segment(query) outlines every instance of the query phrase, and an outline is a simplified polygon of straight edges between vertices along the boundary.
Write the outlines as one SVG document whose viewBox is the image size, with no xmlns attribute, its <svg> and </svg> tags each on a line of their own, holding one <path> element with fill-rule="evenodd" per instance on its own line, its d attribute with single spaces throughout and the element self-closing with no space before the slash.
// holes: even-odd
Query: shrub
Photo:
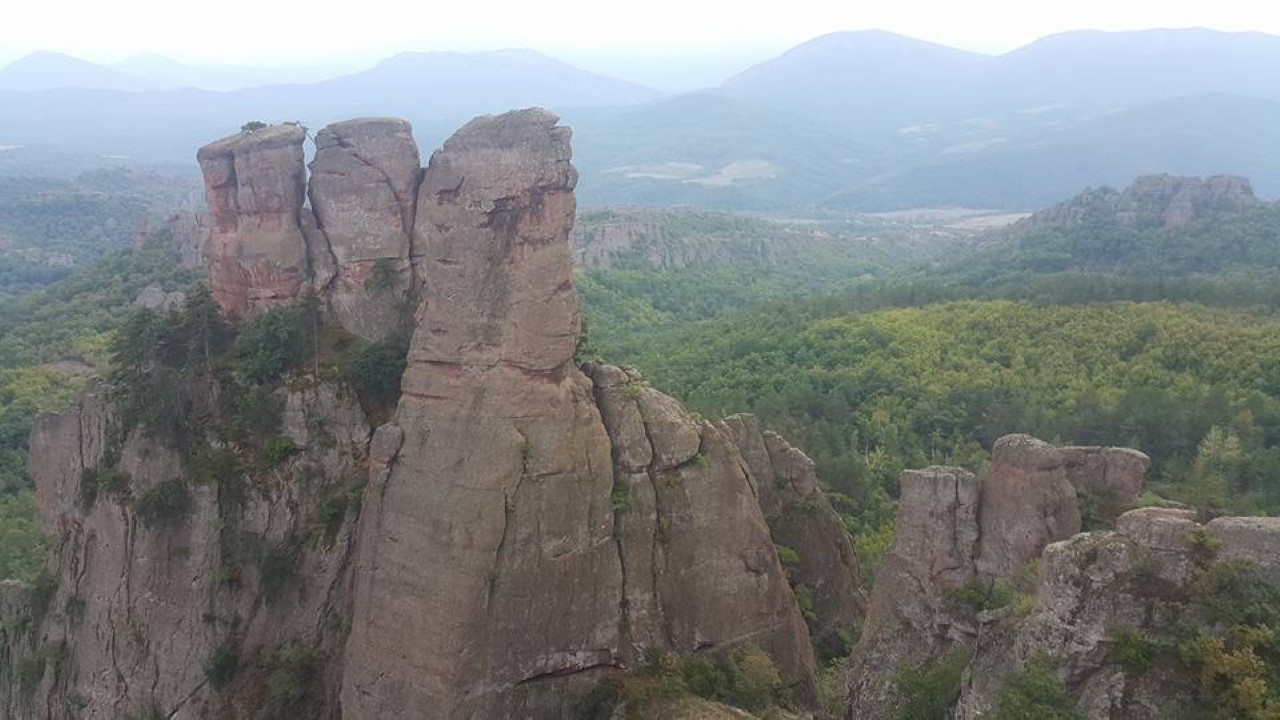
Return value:
<svg viewBox="0 0 1280 720">
<path fill-rule="evenodd" d="M 32 657 L 23 659 L 16 664 L 16 671 L 19 691 L 22 696 L 29 697 L 33 694 L 43 678 L 46 670 L 46 659 L 41 653 Z"/>
<path fill-rule="evenodd" d="M 951 707 L 959 697 L 962 675 L 972 656 L 968 648 L 955 648 L 936 660 L 914 667 L 903 668 L 895 675 L 894 682 L 902 699 L 897 710 L 896 717 L 900 720 L 946 720 L 950 715 Z"/>
<path fill-rule="evenodd" d="M 1128 671 L 1138 673 L 1144 672 L 1150 669 L 1152 663 L 1153 647 L 1138 630 L 1131 628 L 1120 628 L 1114 631 L 1110 640 L 1109 655 L 1111 661 Z"/>
<path fill-rule="evenodd" d="M 1032 660 L 1020 671 L 1011 675 L 1006 681 L 1000 696 L 997 710 L 994 716 L 995 720 L 1083 720 L 1083 716 L 1076 707 L 1075 701 L 1068 693 L 1052 662 L 1048 658 L 1040 657 Z"/>
<path fill-rule="evenodd" d="M 263 445 L 262 452 L 263 461 L 270 467 L 278 466 L 295 453 L 299 448 L 290 436 L 280 435 L 272 438 Z"/>
<path fill-rule="evenodd" d="M 319 300 L 312 294 L 301 301 L 292 305 L 273 308 L 253 316 L 243 327 L 233 346 L 234 361 L 233 366 L 234 372 L 243 382 L 253 385 L 266 385 L 275 382 L 287 371 L 300 365 L 314 351 L 316 316 Z"/>
<path fill-rule="evenodd" d="M 611 501 L 612 509 L 615 514 L 620 514 L 628 512 L 631 508 L 632 499 L 630 487 L 625 482 L 614 487 L 611 497 Z"/>
<path fill-rule="evenodd" d="M 297 544 L 290 538 L 277 545 L 269 546 L 262 551 L 258 561 L 258 567 L 261 589 L 268 602 L 274 600 L 285 586 L 295 576 L 298 551 Z"/>
<path fill-rule="evenodd" d="M 1222 541 L 1214 536 L 1203 526 L 1187 534 L 1186 541 L 1196 562 L 1202 566 L 1207 565 L 1213 561 L 1222 545 Z"/>
<path fill-rule="evenodd" d="M 82 622 L 86 608 L 86 601 L 78 595 L 73 595 L 68 597 L 64 605 L 64 612 L 69 621 L 73 624 L 78 624 Z"/>
<path fill-rule="evenodd" d="M 272 668 L 267 678 L 267 691 L 263 717 L 269 720 L 290 720 L 294 718 L 311 717 L 309 699 L 316 696 L 311 687 L 318 667 L 319 655 L 315 647 L 308 645 L 296 644 L 275 655 L 270 664 Z"/>
<path fill-rule="evenodd" d="M 384 292 L 393 289 L 395 280 L 395 272 L 390 261 L 386 257 L 376 261 L 371 268 L 370 275 L 365 281 L 363 286 L 366 292 L 373 294 Z"/>
<path fill-rule="evenodd" d="M 58 577 L 46 570 L 41 572 L 31 583 L 27 597 L 27 603 L 31 618 L 34 625 L 39 625 L 47 614 L 57 593 L 58 587 Z"/>
<path fill-rule="evenodd" d="M 800 558 L 798 552 L 786 545 L 776 544 L 775 549 L 780 562 L 784 568 L 789 569 L 793 568 L 799 564 Z"/>
<path fill-rule="evenodd" d="M 973 608 L 976 612 L 980 612 L 1001 609 L 1013 604 L 1018 598 L 1019 594 L 1013 585 L 1003 578 L 998 578 L 988 583 L 978 578 L 972 578 L 962 587 L 954 591 L 953 595 L 955 599 Z"/>
<path fill-rule="evenodd" d="M 191 476 L 194 482 L 204 485 L 219 483 L 240 473 L 239 461 L 234 449 L 228 446 L 222 447 L 202 446 L 190 455 L 189 461 Z"/>
<path fill-rule="evenodd" d="M 240 663 L 240 656 L 239 649 L 235 644 L 228 642 L 216 648 L 211 656 L 206 662 L 204 668 L 205 675 L 215 690 L 221 690 L 233 680 L 238 671 Z"/>
<path fill-rule="evenodd" d="M 1280 590 L 1263 576 L 1254 562 L 1242 558 L 1235 558 L 1212 563 L 1192 584 L 1192 599 L 1208 612 L 1211 619 L 1226 626 L 1247 625 L 1268 625 L 1280 628 Z"/>
<path fill-rule="evenodd" d="M 128 494 L 130 489 L 131 479 L 128 474 L 119 470 L 113 469 L 100 473 L 98 480 L 98 486 L 100 491 L 111 495 L 117 498 Z"/>
<path fill-rule="evenodd" d="M 401 381 L 407 364 L 408 344 L 406 338 L 395 338 L 385 341 L 359 343 L 351 350 L 344 363 L 344 374 L 351 385 L 367 404 L 384 408 L 394 407 L 398 402 L 401 390 Z"/>
<path fill-rule="evenodd" d="M 266 387 L 249 387 L 236 396 L 234 410 L 234 428 L 239 434 L 249 437 L 264 437 L 278 433 L 281 426 L 284 404 L 284 400 Z"/>
<path fill-rule="evenodd" d="M 171 527 L 182 523 L 190 513 L 192 504 L 192 497 L 186 485 L 181 480 L 171 480 L 159 483 L 148 490 L 137 499 L 133 506 L 135 514 L 145 527 Z"/>
<path fill-rule="evenodd" d="M 91 468 L 84 468 L 81 473 L 80 484 L 78 490 L 78 494 L 81 507 L 86 511 L 92 508 L 96 501 L 99 489 L 97 469 Z"/>
</svg>

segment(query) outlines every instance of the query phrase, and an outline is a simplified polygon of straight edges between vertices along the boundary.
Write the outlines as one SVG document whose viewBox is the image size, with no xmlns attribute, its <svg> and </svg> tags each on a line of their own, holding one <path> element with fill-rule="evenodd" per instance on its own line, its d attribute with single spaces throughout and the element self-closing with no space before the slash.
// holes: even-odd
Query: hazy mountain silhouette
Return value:
<svg viewBox="0 0 1280 720">
<path fill-rule="evenodd" d="M 0 69 L 0 90 L 33 91 L 56 89 L 77 89 L 134 91 L 155 90 L 166 86 L 161 83 L 67 55 L 48 51 L 37 51 L 21 58 Z"/>
<path fill-rule="evenodd" d="M 189 163 L 192 147 L 250 121 L 299 120 L 314 128 L 344 116 L 395 115 L 409 119 L 423 148 L 441 141 L 449 128 L 475 115 L 534 105 L 549 107 L 576 128 L 583 200 L 769 209 L 816 207 L 860 210 L 933 205 L 1033 208 L 1086 185 L 1123 182 L 1135 175 L 1158 172 L 1248 175 L 1263 196 L 1280 192 L 1280 36 L 1189 29 L 1110 33 L 1086 31 L 1054 35 L 998 57 L 968 52 L 875 30 L 824 35 L 747 69 L 714 90 L 667 98 L 649 87 L 586 71 L 537 52 L 514 50 L 480 53 L 401 53 L 363 71 L 312 83 L 277 84 L 220 92 L 187 89 L 139 91 L 144 83 L 194 84 L 187 69 L 164 58 L 135 58 L 110 68 L 42 53 L 1 70 L 0 145 L 40 145 L 92 156 L 127 155 L 139 160 Z"/>
</svg>

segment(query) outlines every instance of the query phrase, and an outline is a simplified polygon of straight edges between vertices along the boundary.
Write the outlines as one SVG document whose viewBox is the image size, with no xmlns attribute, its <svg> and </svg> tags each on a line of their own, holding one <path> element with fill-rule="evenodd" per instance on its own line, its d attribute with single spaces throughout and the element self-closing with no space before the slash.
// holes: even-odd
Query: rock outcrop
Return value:
<svg viewBox="0 0 1280 720">
<path fill-rule="evenodd" d="M 815 702 L 815 660 L 805 613 L 817 632 L 836 633 L 859 620 L 863 604 L 850 540 L 816 484 L 811 461 L 745 415 L 714 423 L 696 418 L 629 369 L 574 362 L 580 324 L 568 237 L 575 211 L 569 130 L 544 110 L 527 110 L 473 120 L 448 140 L 420 173 L 407 124 L 384 119 L 342 123 L 320 131 L 310 190 L 315 217 L 302 205 L 301 128 L 271 128 L 213 144 L 200 152 L 215 224 L 209 255 L 216 299 L 229 314 L 243 316 L 319 289 L 332 321 L 370 340 L 394 331 L 396 310 L 365 290 L 380 264 L 390 269 L 389 296 L 416 306 L 401 396 L 391 421 L 375 429 L 354 393 L 317 364 L 255 395 L 227 401 L 216 377 L 202 378 L 188 435 L 123 422 L 107 387 L 95 384 L 73 409 L 41 418 L 31 439 L 31 471 L 46 526 L 56 540 L 55 587 L 39 615 L 19 612 L 24 590 L 0 589 L 0 618 L 23 636 L 0 661 L 0 708 L 15 719 L 80 717 L 553 718 L 572 716 L 599 681 L 638 668 L 652 653 L 729 653 L 752 646 L 766 652 L 800 704 Z M 247 434 L 274 406 L 280 422 L 261 437 Z M 773 541 L 792 546 L 800 561 L 785 569 Z M 228 405 L 248 415 L 219 425 Z"/>
<path fill-rule="evenodd" d="M 179 718 L 242 717 L 255 713 L 254 700 L 266 679 L 246 671 L 236 685 L 210 692 L 210 666 L 220 654 L 248 666 L 258 656 L 265 675 L 272 671 L 264 653 L 299 644 L 326 658 L 339 653 L 347 582 L 351 524 L 345 512 L 320 520 L 348 490 L 370 431 L 352 394 L 324 383 L 307 390 L 280 391 L 285 411 L 282 431 L 298 450 L 284 464 L 250 478 L 231 468 L 213 483 L 175 481 L 191 475 L 189 458 L 137 431 L 118 445 L 113 404 L 104 385 L 96 384 L 74 406 L 60 413 L 41 416 L 31 437 L 30 468 L 45 526 L 56 541 L 53 571 L 57 588 L 45 599 L 26 646 L 28 657 L 17 663 L 19 679 L 6 718 L 138 717 L 153 713 Z M 145 499 L 173 489 L 157 515 L 144 509 Z M 313 431 L 321 423 L 328 429 L 322 443 Z M 24 666 L 38 671 L 21 679 Z M 107 474 L 120 480 L 108 485 Z"/>
<path fill-rule="evenodd" d="M 989 616 L 974 648 L 974 659 L 965 674 L 954 716 L 965 720 L 990 716 L 1009 677 L 1037 658 L 1051 658 L 1084 717 L 1094 720 L 1126 719 L 1149 720 L 1182 716 L 1196 705 L 1195 685 L 1171 663 L 1155 663 L 1146 668 L 1121 664 L 1112 648 L 1123 634 L 1151 648 L 1161 644 L 1174 648 L 1186 638 L 1178 635 L 1182 626 L 1214 627 L 1213 614 L 1195 594 L 1196 579 L 1211 571 L 1206 567 L 1216 559 L 1249 558 L 1250 567 L 1220 566 L 1246 573 L 1258 572 L 1274 582 L 1280 567 L 1280 555 L 1273 551 L 1280 542 L 1280 524 L 1271 518 L 1219 518 L 1201 526 L 1187 509 L 1144 508 L 1121 515 L 1114 531 L 1086 533 L 1047 546 L 1040 561 L 1034 603 L 1026 617 Z M 1210 598 L 1213 604 L 1237 602 L 1244 598 Z M 1206 537 L 1213 548 L 1196 542 L 1196 537 Z"/>
<path fill-rule="evenodd" d="M 282 125 L 232 136 L 201 148 L 197 156 L 205 181 L 211 228 L 207 250 L 210 280 L 214 296 L 227 314 L 238 317 L 266 307 L 293 301 L 305 292 L 308 276 L 307 244 L 303 235 L 306 177 L 303 162 L 304 129 L 295 125 Z"/>
<path fill-rule="evenodd" d="M 400 119 L 381 118 L 356 120 L 332 124 L 316 133 L 316 155 L 310 166 L 308 194 L 324 243 L 308 248 L 314 275 L 313 284 L 327 300 L 334 318 L 345 328 L 367 339 L 379 340 L 401 330 L 411 311 L 412 274 L 409 257 L 420 169 L 419 154 L 408 123 Z"/>
<path fill-rule="evenodd" d="M 645 649 L 692 651 L 754 641 L 771 654 L 789 681 L 811 694 L 813 663 L 807 633 L 775 552 L 740 453 L 717 427 L 694 421 L 679 405 L 614 368 L 597 367 L 590 379 L 572 363 L 579 322 L 568 242 L 576 174 L 569 162 L 569 132 L 548 113 L 533 111 L 472 121 L 433 155 L 420 191 L 414 245 L 423 296 L 395 422 L 379 430 L 390 450 L 379 458 L 362 517 L 354 612 L 344 675 L 343 712 L 362 717 L 484 717 L 564 715 L 585 684 L 639 662 Z"/>
<path fill-rule="evenodd" d="M 849 637 L 866 612 L 866 598 L 861 588 L 861 572 L 852 541 L 841 520 L 819 487 L 813 461 L 775 433 L 761 429 L 757 419 L 749 415 L 735 415 L 724 419 L 723 426 L 739 450 L 755 482 L 755 490 L 775 544 L 794 551 L 794 564 L 787 568 L 790 581 L 804 604 L 814 646 L 824 655 L 837 656 L 847 654 Z"/>
<path fill-rule="evenodd" d="M 408 122 L 389 118 L 367 118 L 331 124 L 315 135 L 316 152 L 309 179 L 303 163 L 304 128 L 288 124 L 244 132 L 205 146 L 198 152 L 211 219 L 206 252 L 215 299 L 229 316 L 242 317 L 263 309 L 293 301 L 314 290 L 323 300 L 331 318 L 349 332 L 368 340 L 380 340 L 407 330 L 417 295 L 410 260 L 417 191 L 421 174 L 419 154 Z"/>
<path fill-rule="evenodd" d="M 1263 204 L 1254 194 L 1248 179 L 1235 176 L 1181 177 L 1164 174 L 1137 177 L 1128 188 L 1118 191 L 1107 188 L 1087 191 L 1069 201 L 1034 214 L 1016 224 L 1014 229 L 1059 225 L 1076 225 L 1103 217 L 1112 218 L 1122 226 L 1139 228 L 1180 226 L 1218 214 L 1236 212 Z"/>
<path fill-rule="evenodd" d="M 998 582 L 1012 584 L 1016 576 L 1040 557 L 1045 547 L 1079 533 L 1081 520 L 1076 486 L 1129 493 L 1122 501 L 1131 500 L 1141 489 L 1141 474 L 1149 464 L 1144 455 L 1131 450 L 1090 448 L 1057 448 L 1025 434 L 1001 437 L 993 447 L 992 465 L 980 480 L 963 469 L 938 467 L 903 473 L 895 538 L 878 568 L 861 640 L 850 661 L 850 717 L 890 717 L 899 699 L 893 678 L 901 669 L 933 661 L 979 636 L 980 621 L 972 601 L 994 593 Z"/>
</svg>

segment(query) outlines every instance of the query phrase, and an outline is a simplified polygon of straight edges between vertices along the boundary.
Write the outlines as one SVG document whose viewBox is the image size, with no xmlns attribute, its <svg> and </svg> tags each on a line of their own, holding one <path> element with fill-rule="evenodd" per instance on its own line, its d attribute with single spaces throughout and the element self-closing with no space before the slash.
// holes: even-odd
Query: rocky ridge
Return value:
<svg viewBox="0 0 1280 720">
<path fill-rule="evenodd" d="M 0 708 L 11 718 L 222 717 L 564 717 L 602 680 L 639 667 L 653 652 L 716 653 L 753 645 L 767 653 L 798 703 L 814 703 L 815 660 L 798 588 L 812 595 L 814 627 L 823 633 L 858 622 L 863 608 L 850 540 L 818 489 L 809 459 L 746 416 L 713 423 L 694 417 L 627 368 L 574 363 L 580 322 L 568 238 L 575 211 L 569 130 L 543 110 L 474 119 L 452 136 L 419 172 L 407 124 L 391 120 L 352 121 L 321 130 L 309 184 L 301 164 L 302 128 L 283 126 L 229 138 L 200 150 L 212 220 L 208 256 L 214 296 L 227 315 L 243 317 L 317 293 L 330 321 L 369 339 L 393 331 L 406 304 L 413 308 L 407 368 L 392 420 L 376 428 L 344 380 L 297 370 L 265 399 L 281 408 L 275 435 L 253 448 L 210 431 L 176 444 L 160 431 L 123 423 L 112 388 L 95 384 L 72 409 L 41 417 L 31 438 L 30 471 L 54 549 L 49 581 L 34 589 L 4 588 L 0 595 L 9 654 L 0 658 Z M 776 552 L 769 522 L 804 561 L 788 573 Z M 217 409 L 218 383 L 211 381 L 201 403 Z M 816 519 L 812 526 L 784 521 L 789 512 Z"/>
<path fill-rule="evenodd" d="M 1139 228 L 1162 227 L 1177 227 L 1218 214 L 1236 212 L 1264 204 L 1255 196 L 1249 179 L 1237 176 L 1183 177 L 1163 174 L 1140 176 L 1122 191 L 1105 188 L 1088 190 L 1069 201 L 1036 213 L 1012 226 L 1013 230 L 1062 225 L 1078 225 L 1101 217 L 1112 218 L 1121 226 Z"/>
</svg>

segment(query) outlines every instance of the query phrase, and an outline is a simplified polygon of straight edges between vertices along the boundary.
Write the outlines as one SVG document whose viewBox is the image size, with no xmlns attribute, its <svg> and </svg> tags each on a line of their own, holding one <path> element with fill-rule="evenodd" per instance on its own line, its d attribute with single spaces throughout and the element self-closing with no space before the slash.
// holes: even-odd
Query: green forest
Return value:
<svg viewBox="0 0 1280 720">
<path fill-rule="evenodd" d="M 948 462 L 979 470 L 994 439 L 1007 432 L 1029 432 L 1058 443 L 1131 445 L 1153 456 L 1147 501 L 1178 500 L 1219 512 L 1273 514 L 1280 507 L 1280 290 L 1266 279 L 1279 241 L 1269 211 L 1245 212 L 1225 225 L 1222 236 L 1204 222 L 1174 230 L 1138 230 L 1119 245 L 1103 236 L 1118 229 L 1105 218 L 1071 229 L 1051 228 L 1000 237 L 1023 250 L 1001 254 L 987 248 L 930 248 L 903 234 L 876 239 L 861 226 L 800 232 L 757 219 L 685 212 L 657 215 L 667 252 L 696 246 L 695 260 L 674 268 L 655 266 L 644 247 L 575 276 L 589 328 L 583 355 L 634 365 L 654 384 L 708 417 L 751 411 L 811 455 L 865 558 L 867 577 L 891 536 L 897 476 L 905 468 Z M 78 391 L 88 373 L 108 373 L 112 333 L 133 314 L 131 302 L 148 283 L 170 290 L 193 286 L 199 275 L 179 267 L 163 233 L 144 249 L 114 251 L 89 268 L 44 289 L 0 302 L 0 484 L 5 496 L 3 528 L 11 548 L 34 547 L 35 529 L 24 470 L 26 437 L 36 412 L 65 405 Z M 1197 244 L 1246 257 L 1186 277 Z M 30 553 L 7 554 L 0 573 L 11 578 L 32 572 Z M 1076 260 L 1047 265 L 1024 261 L 1026 256 L 1059 253 Z M 605 210 L 583 217 L 588 225 L 622 218 Z M 1169 259 L 1167 266 L 1134 269 L 1153 254 Z M 769 252 L 767 245 L 784 232 L 787 252 Z M 356 360 L 385 366 L 382 351 Z M 85 373 L 69 373 L 59 361 L 82 363 Z M 1174 250 L 1137 252 L 1133 243 Z M 1086 519 L 1105 524 L 1104 513 Z"/>
</svg>

